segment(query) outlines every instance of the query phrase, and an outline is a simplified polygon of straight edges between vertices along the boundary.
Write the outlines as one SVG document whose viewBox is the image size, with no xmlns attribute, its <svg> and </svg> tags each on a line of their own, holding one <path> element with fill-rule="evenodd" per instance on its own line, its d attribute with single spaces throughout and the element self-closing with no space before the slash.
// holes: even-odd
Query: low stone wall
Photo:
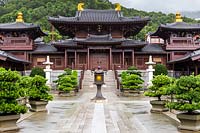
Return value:
<svg viewBox="0 0 200 133">
<path fill-rule="evenodd" d="M 51 81 L 49 82 L 53 83 L 53 81 L 57 80 L 59 75 L 63 74 L 64 72 L 64 70 L 53 70 L 51 73 Z M 28 70 L 24 72 L 25 77 L 26 76 L 29 76 L 31 72 L 31 70 Z M 78 81 L 80 79 L 81 75 L 81 70 L 77 70 L 78 74 Z"/>
<path fill-rule="evenodd" d="M 139 70 L 141 73 L 143 81 L 144 79 L 143 87 L 146 88 L 147 87 L 148 77 L 147 73 L 148 74 L 146 71 L 146 70 Z M 168 73 L 169 76 L 172 77 L 173 77 L 173 71 L 171 70 L 169 70 Z M 123 72 L 121 71 L 125 71 L 125 70 L 117 70 L 119 76 L 121 73 Z"/>
</svg>

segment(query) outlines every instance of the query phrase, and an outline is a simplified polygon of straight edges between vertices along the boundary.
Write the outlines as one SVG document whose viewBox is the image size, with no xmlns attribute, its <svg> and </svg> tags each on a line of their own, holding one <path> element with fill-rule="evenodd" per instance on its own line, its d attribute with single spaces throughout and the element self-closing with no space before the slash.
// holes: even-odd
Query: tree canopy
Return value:
<svg viewBox="0 0 200 133">
<path fill-rule="evenodd" d="M 58 0 L 60 1 L 54 0 L 20 0 L 22 1 L 16 0 L 3 0 L 1 5 L 0 6 L 0 23 L 12 22 L 15 21 L 17 13 L 19 11 L 23 12 L 25 22 L 30 23 L 35 23 L 40 25 L 43 30 L 47 31 L 51 31 L 51 28 L 50 24 L 47 19 L 48 16 L 75 16 L 75 14 L 77 10 L 77 5 L 80 1 L 85 3 L 85 8 L 92 9 L 114 9 L 115 7 L 116 6 L 107 0 Z M 122 9 L 124 16 L 132 17 L 135 16 L 140 16 L 142 17 L 149 16 L 151 19 L 150 23 L 136 36 L 134 37 L 135 39 L 144 40 L 145 38 L 146 33 L 150 32 L 154 32 L 160 24 L 170 23 L 174 22 L 175 18 L 175 14 L 165 14 L 161 12 L 150 12 L 140 11 L 133 9 L 128 9 L 124 7 Z M 196 22 L 195 20 L 188 18 L 183 17 L 184 21 L 187 22 L 191 23 Z"/>
</svg>

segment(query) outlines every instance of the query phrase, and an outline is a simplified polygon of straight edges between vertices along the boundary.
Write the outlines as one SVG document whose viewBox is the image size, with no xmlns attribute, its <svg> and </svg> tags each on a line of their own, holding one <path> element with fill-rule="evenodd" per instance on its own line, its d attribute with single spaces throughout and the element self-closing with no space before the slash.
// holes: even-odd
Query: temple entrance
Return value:
<svg viewBox="0 0 200 133">
<path fill-rule="evenodd" d="M 95 51 L 91 52 L 90 61 L 90 69 L 96 69 L 99 65 L 102 69 L 107 70 L 109 69 L 109 54 L 104 52 L 100 50 L 93 50 Z"/>
</svg>

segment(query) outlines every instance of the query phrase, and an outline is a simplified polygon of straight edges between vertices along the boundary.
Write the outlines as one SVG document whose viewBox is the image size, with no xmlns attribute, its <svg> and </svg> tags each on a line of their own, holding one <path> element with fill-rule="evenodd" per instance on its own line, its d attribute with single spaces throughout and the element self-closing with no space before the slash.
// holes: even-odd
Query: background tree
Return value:
<svg viewBox="0 0 200 133">
<path fill-rule="evenodd" d="M 154 76 L 161 75 L 162 74 L 163 75 L 167 75 L 168 74 L 167 67 L 165 65 L 161 64 L 156 64 L 155 68 L 154 66 L 155 71 L 154 72 Z"/>
</svg>

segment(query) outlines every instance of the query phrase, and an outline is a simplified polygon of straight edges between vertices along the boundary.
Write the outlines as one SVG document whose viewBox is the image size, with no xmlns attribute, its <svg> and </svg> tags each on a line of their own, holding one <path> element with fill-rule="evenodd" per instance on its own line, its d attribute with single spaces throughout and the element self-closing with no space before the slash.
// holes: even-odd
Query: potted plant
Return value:
<svg viewBox="0 0 200 133">
<path fill-rule="evenodd" d="M 17 120 L 20 118 L 20 114 L 23 113 L 24 113 L 28 110 L 27 109 L 25 106 L 18 104 L 17 100 L 20 96 L 20 91 L 19 84 L 16 82 L 20 79 L 20 75 L 18 72 L 9 70 L 5 70 L 4 68 L 0 68 L 0 132 L 12 130 L 17 130 L 18 128 L 16 125 Z"/>
<path fill-rule="evenodd" d="M 179 127 L 177 128 L 181 129 L 192 130 L 196 131 L 200 130 L 200 113 L 195 110 L 200 110 L 200 76 L 197 76 L 191 75 L 189 76 L 185 76 L 179 77 L 181 78 L 176 81 L 176 87 L 174 87 L 174 92 L 173 90 L 176 99 L 177 99 L 176 101 L 172 101 L 167 104 L 167 108 L 168 107 L 171 109 L 182 111 L 182 113 L 177 114 L 177 117 L 180 121 L 181 122 Z"/>
<path fill-rule="evenodd" d="M 27 102 L 28 104 L 28 91 L 31 89 L 32 85 L 32 77 L 26 76 L 21 76 L 17 83 L 19 84 L 19 89 L 21 90 L 20 93 L 21 97 L 18 99 L 17 99 L 20 104 L 22 105 L 26 105 Z"/>
<path fill-rule="evenodd" d="M 74 96 L 75 94 L 74 90 L 76 89 L 78 84 L 77 80 L 78 76 L 77 71 L 72 71 L 71 69 L 71 71 L 68 69 L 66 69 L 65 72 L 66 73 L 64 73 L 57 78 L 59 79 L 54 82 L 56 82 L 58 86 L 59 94 L 62 96 Z"/>
<path fill-rule="evenodd" d="M 51 89 L 46 85 L 46 81 L 47 81 L 44 77 L 37 75 L 33 77 L 32 80 L 31 88 L 28 93 L 29 97 L 29 99 L 31 107 L 31 111 L 39 112 L 40 111 L 46 111 L 46 105 L 49 103 L 47 102 L 53 99 L 52 95 L 51 95 L 47 92 Z"/>
<path fill-rule="evenodd" d="M 168 93 L 168 88 L 169 84 L 173 83 L 172 82 L 172 78 L 169 77 L 165 75 L 158 75 L 157 77 L 156 75 L 152 81 L 152 84 L 154 84 L 147 89 L 149 90 L 144 93 L 147 96 L 153 97 L 157 97 L 159 99 L 150 101 L 150 103 L 152 106 L 151 112 L 159 112 L 168 111 L 168 108 L 165 107 L 166 101 L 167 100 L 163 100 L 160 98 L 164 95 L 167 95 Z"/>
</svg>

